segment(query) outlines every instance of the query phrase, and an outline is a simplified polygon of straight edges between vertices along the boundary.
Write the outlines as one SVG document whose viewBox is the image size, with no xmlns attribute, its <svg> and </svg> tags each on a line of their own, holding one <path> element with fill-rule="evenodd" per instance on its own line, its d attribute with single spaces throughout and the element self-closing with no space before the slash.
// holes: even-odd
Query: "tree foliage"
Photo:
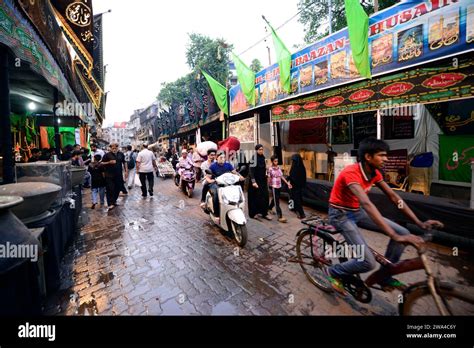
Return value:
<svg viewBox="0 0 474 348">
<path fill-rule="evenodd" d="M 186 98 L 187 94 L 188 94 L 190 81 L 192 80 L 192 76 L 193 75 L 189 74 L 185 76 L 180 78 L 173 82 L 167 83 L 163 83 L 160 92 L 158 96 L 158 100 L 169 106 L 182 104 Z"/>
<path fill-rule="evenodd" d="M 190 97 L 191 91 L 203 91 L 207 89 L 207 84 L 203 76 L 200 71 L 201 69 L 206 71 L 224 85 L 226 85 L 227 78 L 229 70 L 228 63 L 229 55 L 232 50 L 233 46 L 227 43 L 222 39 L 214 39 L 197 33 L 189 34 L 189 41 L 187 45 L 185 55 L 187 63 L 191 70 L 189 74 L 178 79 L 176 81 L 162 84 L 160 92 L 158 96 L 158 100 L 171 107 L 179 106 L 185 103 L 186 99 Z"/>
<path fill-rule="evenodd" d="M 206 36 L 199 34 L 193 33 L 189 35 L 189 42 L 186 51 L 186 60 L 189 67 L 194 71 L 199 69 L 203 69 L 221 83 L 221 84 L 226 85 L 229 69 L 228 65 L 229 59 L 229 55 L 233 48 L 233 46 L 227 43 L 222 39 L 212 39 Z"/>
<path fill-rule="evenodd" d="M 253 72 L 257 73 L 263 69 L 263 67 L 259 59 L 254 59 L 251 63 L 250 68 Z"/>
<path fill-rule="evenodd" d="M 299 22 L 303 24 L 305 33 L 304 40 L 306 44 L 311 44 L 324 37 L 329 35 L 329 6 L 327 0 L 300 0 L 298 4 L 298 10 L 301 11 L 299 17 Z M 344 4 L 344 0 L 331 0 L 332 16 L 332 32 L 335 32 L 347 26 Z M 374 12 L 373 1 L 363 0 L 361 3 L 368 15 L 372 14 Z M 379 11 L 393 5 L 400 0 L 379 0 Z"/>
</svg>

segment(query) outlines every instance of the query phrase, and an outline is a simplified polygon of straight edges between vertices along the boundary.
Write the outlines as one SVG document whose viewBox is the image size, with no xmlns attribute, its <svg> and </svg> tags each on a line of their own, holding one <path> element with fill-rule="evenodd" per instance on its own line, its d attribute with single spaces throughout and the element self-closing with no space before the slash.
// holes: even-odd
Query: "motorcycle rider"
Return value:
<svg viewBox="0 0 474 348">
<path fill-rule="evenodd" d="M 209 169 L 212 173 L 212 178 L 210 175 L 206 175 L 206 180 L 209 185 L 209 192 L 211 193 L 213 200 L 213 204 L 214 216 L 219 219 L 220 210 L 219 209 L 218 186 L 215 179 L 220 176 L 227 173 L 231 173 L 239 176 L 241 182 L 246 179 L 240 175 L 228 161 L 226 161 L 226 153 L 223 151 L 218 151 L 217 156 L 217 161 L 212 164 Z"/>
<path fill-rule="evenodd" d="M 188 156 L 188 153 L 186 149 L 182 149 L 182 155 L 179 159 L 179 161 L 176 167 L 178 174 L 180 177 L 180 186 L 181 186 L 183 174 L 185 170 L 188 170 L 193 168 L 193 162 L 191 156 Z"/>
<path fill-rule="evenodd" d="M 201 203 L 200 205 L 202 209 L 203 208 L 205 207 L 205 199 L 210 185 L 206 179 L 207 173 L 206 175 L 206 170 L 210 168 L 210 167 L 215 161 L 217 150 L 215 149 L 209 149 L 207 152 L 207 160 L 202 163 L 201 165 L 201 169 L 203 176 L 202 184 L 203 184 L 202 188 Z"/>
</svg>

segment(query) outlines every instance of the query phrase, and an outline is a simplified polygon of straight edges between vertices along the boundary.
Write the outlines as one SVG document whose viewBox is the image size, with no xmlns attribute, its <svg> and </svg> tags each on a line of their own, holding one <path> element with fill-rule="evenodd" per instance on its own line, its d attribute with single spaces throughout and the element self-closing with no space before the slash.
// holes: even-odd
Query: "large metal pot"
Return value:
<svg viewBox="0 0 474 348">
<path fill-rule="evenodd" d="M 72 187 L 74 187 L 83 183 L 87 167 L 71 167 L 71 179 Z"/>
<path fill-rule="evenodd" d="M 42 250 L 38 241 L 27 228 L 10 210 L 13 209 L 23 203 L 23 198 L 16 196 L 0 196 L 0 245 L 4 246 L 6 251 L 13 249 L 19 249 L 19 247 L 27 248 L 30 251 L 34 251 L 28 256 L 32 257 L 35 250 L 39 252 Z M 7 272 L 25 261 L 28 255 L 16 255 L 16 257 L 5 257 L 0 257 L 0 275 Z"/>
<path fill-rule="evenodd" d="M 23 198 L 23 202 L 12 208 L 12 212 L 20 219 L 24 219 L 36 216 L 41 214 L 48 210 L 61 190 L 60 186 L 54 184 L 42 182 L 26 182 L 22 183 L 10 184 L 0 186 L 0 196 L 19 196 Z"/>
</svg>

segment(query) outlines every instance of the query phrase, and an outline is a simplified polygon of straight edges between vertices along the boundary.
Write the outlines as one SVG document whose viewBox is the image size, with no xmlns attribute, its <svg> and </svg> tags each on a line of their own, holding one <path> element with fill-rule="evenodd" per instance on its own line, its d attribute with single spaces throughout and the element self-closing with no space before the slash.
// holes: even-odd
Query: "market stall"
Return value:
<svg viewBox="0 0 474 348">
<path fill-rule="evenodd" d="M 290 75 L 291 91 L 286 93 L 281 86 L 278 63 L 266 68 L 256 74 L 255 85 L 256 106 L 249 105 L 239 84 L 230 90 L 231 121 L 271 108 L 270 129 L 277 128 L 278 140 L 272 142 L 282 149 L 283 170 L 288 173 L 291 155 L 298 153 L 303 157 L 309 180 L 308 192 L 323 192 L 320 186 L 330 187 L 341 168 L 356 161 L 358 145 L 363 139 L 371 136 L 384 139 L 391 147 L 383 176 L 389 185 L 407 195 L 417 194 L 419 200 L 433 203 L 430 197 L 434 195 L 456 200 L 460 206 L 467 207 L 471 188 L 470 158 L 474 149 L 472 101 L 474 97 L 474 50 L 472 33 L 474 26 L 472 6 L 467 0 L 434 4 L 427 0 L 401 2 L 370 17 L 368 38 L 371 79 L 361 78 L 353 62 L 348 30 L 343 29 L 292 54 Z M 449 204 L 441 208 L 456 216 L 456 208 Z M 453 133 L 453 129 L 463 129 L 462 133 Z M 404 20 L 398 21 L 402 13 Z"/>
<path fill-rule="evenodd" d="M 55 148 L 57 156 L 66 145 L 79 144 L 86 148 L 89 140 L 89 127 L 94 123 L 103 121 L 99 112 L 102 108 L 103 92 L 91 75 L 86 76 L 82 67 L 90 67 L 91 61 L 82 61 L 75 50 L 83 44 L 73 40 L 75 33 L 66 38 L 56 19 L 56 11 L 62 12 L 49 2 L 40 2 L 3 0 L 1 5 L 0 56 L 0 130 L 0 201 L 5 201 L 7 196 L 19 198 L 18 210 L 11 214 L 17 228 L 23 231 L 40 245 L 42 252 L 37 260 L 16 265 L 12 268 L 5 267 L 5 261 L 0 264 L 0 314 L 40 314 L 41 304 L 45 296 L 57 290 L 59 283 L 59 266 L 67 247 L 75 237 L 82 208 L 81 185 L 84 178 L 85 168 L 73 170 L 70 162 L 59 162 L 53 156 L 52 161 L 38 161 L 34 163 L 24 163 L 30 160 L 32 149 Z M 0 226 L 0 242 L 15 242 L 11 224 Z M 90 15 L 82 28 L 92 29 L 92 19 Z M 48 186 L 56 188 L 50 192 L 44 192 L 40 189 Z M 43 21 L 45 15 L 51 20 Z M 3 258 L 7 263 L 11 258 Z"/>
</svg>

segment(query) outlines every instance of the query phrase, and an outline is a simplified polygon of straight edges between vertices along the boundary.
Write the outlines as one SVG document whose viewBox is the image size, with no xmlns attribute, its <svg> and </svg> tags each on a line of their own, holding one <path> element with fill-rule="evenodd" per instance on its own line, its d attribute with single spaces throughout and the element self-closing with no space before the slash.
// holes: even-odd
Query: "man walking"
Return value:
<svg viewBox="0 0 474 348">
<path fill-rule="evenodd" d="M 105 169 L 106 191 L 107 200 L 109 211 L 115 208 L 116 204 L 120 191 L 123 181 L 121 163 L 117 156 L 119 149 L 118 143 L 110 145 L 111 151 L 105 154 L 103 157 L 101 164 Z"/>
<path fill-rule="evenodd" d="M 105 152 L 97 147 L 97 144 L 91 144 L 91 154 L 93 159 L 95 155 L 100 155 L 101 157 L 102 158 L 105 154 Z"/>
<path fill-rule="evenodd" d="M 139 174 L 141 185 L 142 193 L 142 197 L 147 198 L 147 190 L 146 181 L 149 185 L 148 192 L 152 197 L 153 195 L 154 177 L 153 173 L 157 170 L 156 158 L 153 152 L 148 149 L 148 144 L 144 142 L 143 146 L 143 150 L 138 154 L 136 161 L 136 170 Z"/>
<path fill-rule="evenodd" d="M 129 193 L 125 187 L 125 183 L 124 176 L 123 172 L 125 172 L 125 177 L 128 177 L 128 169 L 125 154 L 119 150 L 117 153 L 117 160 L 120 165 L 120 173 L 122 178 L 121 183 L 119 190 L 119 194 L 121 192 L 126 195 Z"/>
</svg>

